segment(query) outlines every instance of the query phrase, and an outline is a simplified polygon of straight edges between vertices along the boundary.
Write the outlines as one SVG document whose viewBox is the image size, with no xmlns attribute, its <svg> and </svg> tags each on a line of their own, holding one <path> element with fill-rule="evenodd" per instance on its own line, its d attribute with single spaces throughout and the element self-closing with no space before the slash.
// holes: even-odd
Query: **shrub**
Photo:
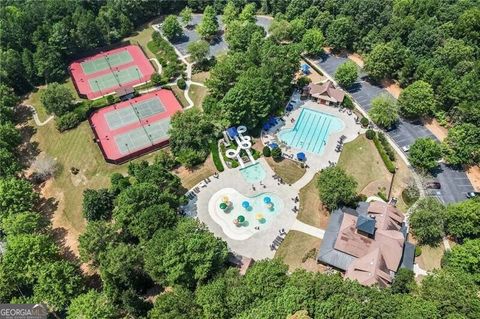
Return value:
<svg viewBox="0 0 480 319">
<path fill-rule="evenodd" d="M 405 202 L 407 206 L 410 206 L 418 200 L 420 195 L 419 190 L 416 185 L 415 183 L 410 183 L 402 192 L 402 198 L 404 202 Z"/>
<path fill-rule="evenodd" d="M 181 90 L 185 90 L 187 86 L 185 80 L 182 78 L 181 78 L 177 80 L 177 85 Z"/>
<path fill-rule="evenodd" d="M 367 127 L 369 124 L 369 120 L 365 117 L 363 117 L 360 121 L 360 122 L 362 126 L 363 127 Z"/>
<path fill-rule="evenodd" d="M 351 99 L 348 95 L 345 95 L 343 102 L 342 101 L 342 106 L 348 109 L 352 110 L 354 109 L 354 105 L 352 100 Z"/>
<path fill-rule="evenodd" d="M 224 167 L 220 157 L 218 146 L 216 141 L 210 143 L 210 150 L 212 154 L 212 158 L 216 168 L 219 172 L 223 172 L 224 171 Z"/>
<path fill-rule="evenodd" d="M 395 152 L 388 141 L 384 133 L 383 132 L 379 132 L 378 134 L 378 138 L 384 148 L 384 149 L 391 161 L 394 161 L 396 157 L 395 156 Z"/>
<path fill-rule="evenodd" d="M 275 147 L 277 148 L 272 149 L 271 154 L 272 158 L 276 161 L 280 160 L 282 157 L 282 152 L 280 148 L 279 147 Z"/>
<path fill-rule="evenodd" d="M 375 136 L 373 140 L 376 147 L 388 171 L 393 174 L 396 171 L 395 166 L 392 162 L 387 154 L 378 138 L 378 136 Z"/>
<path fill-rule="evenodd" d="M 73 112 L 69 112 L 59 117 L 56 121 L 56 125 L 57 129 L 61 132 L 77 127 L 80 124 L 81 120 L 77 113 Z"/>
<path fill-rule="evenodd" d="M 157 86 L 162 84 L 163 80 L 162 82 L 162 76 L 160 74 L 156 73 L 155 73 L 151 75 L 151 79 L 150 79 L 153 85 Z"/>
<path fill-rule="evenodd" d="M 422 253 L 422 250 L 420 246 L 416 246 L 415 249 L 415 257 L 419 257 Z"/>
<path fill-rule="evenodd" d="M 262 152 L 265 157 L 270 157 L 271 155 L 271 151 L 270 147 L 266 146 L 265 145 Z"/>
<path fill-rule="evenodd" d="M 380 190 L 377 194 L 378 198 L 379 197 L 386 202 L 388 202 L 388 199 L 385 193 L 381 191 Z"/>
<path fill-rule="evenodd" d="M 366 131 L 366 135 L 367 139 L 371 140 L 375 137 L 376 133 L 374 130 L 369 129 Z"/>
</svg>

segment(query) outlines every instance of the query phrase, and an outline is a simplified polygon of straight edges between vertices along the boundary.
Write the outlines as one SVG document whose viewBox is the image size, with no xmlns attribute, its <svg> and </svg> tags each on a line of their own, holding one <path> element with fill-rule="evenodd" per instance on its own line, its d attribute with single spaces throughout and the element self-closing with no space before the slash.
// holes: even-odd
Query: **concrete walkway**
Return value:
<svg viewBox="0 0 480 319">
<path fill-rule="evenodd" d="M 296 219 L 294 223 L 292 225 L 290 230 L 294 230 L 299 231 L 318 238 L 323 239 L 325 232 L 325 230 L 306 224 L 297 219 Z"/>
<path fill-rule="evenodd" d="M 148 60 L 153 61 L 154 61 L 158 68 L 158 72 L 156 73 L 161 74 L 162 72 L 162 67 L 157 58 L 151 58 Z"/>
<path fill-rule="evenodd" d="M 27 107 L 31 109 L 32 111 L 32 115 L 36 125 L 39 126 L 43 126 L 45 125 L 55 117 L 52 115 L 48 117 L 45 121 L 41 122 L 38 116 L 38 114 L 34 106 L 30 105 L 24 105 Z"/>
<path fill-rule="evenodd" d="M 413 270 L 415 274 L 415 277 L 417 277 L 421 275 L 422 276 L 426 276 L 430 273 L 425 270 L 421 268 L 420 267 L 418 264 L 414 264 L 414 266 Z"/>
</svg>

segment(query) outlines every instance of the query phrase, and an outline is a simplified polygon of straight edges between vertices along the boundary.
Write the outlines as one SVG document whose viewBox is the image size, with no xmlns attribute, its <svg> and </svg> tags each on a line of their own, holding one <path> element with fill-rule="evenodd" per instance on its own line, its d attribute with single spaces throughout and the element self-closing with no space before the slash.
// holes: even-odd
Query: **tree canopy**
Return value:
<svg viewBox="0 0 480 319">
<path fill-rule="evenodd" d="M 421 81 L 416 81 L 404 89 L 400 94 L 398 101 L 402 114 L 408 118 L 417 118 L 431 114 L 435 107 L 434 93 L 431 87 L 427 82 Z"/>
<path fill-rule="evenodd" d="M 205 9 L 203 13 L 203 16 L 201 21 L 198 25 L 196 29 L 203 39 L 210 40 L 217 34 L 219 26 L 214 8 L 212 6 L 208 5 Z"/>
<path fill-rule="evenodd" d="M 416 207 L 411 214 L 409 219 L 411 227 L 411 231 L 420 244 L 425 244 L 435 246 L 440 243 L 445 233 L 444 218 L 445 208 L 437 199 L 430 197 L 419 200 Z"/>
<path fill-rule="evenodd" d="M 68 88 L 57 83 L 51 83 L 42 93 L 40 98 L 42 103 L 47 110 L 52 113 L 59 116 L 63 115 L 73 110 L 74 106 L 74 100 L 73 96 L 71 92 Z"/>
<path fill-rule="evenodd" d="M 415 167 L 425 171 L 431 171 L 438 167 L 438 162 L 442 156 L 442 149 L 439 143 L 432 139 L 427 137 L 416 139 L 415 141 L 411 146 L 408 155 L 409 160 L 411 164 Z"/>
<path fill-rule="evenodd" d="M 352 204 L 355 200 L 357 183 L 354 178 L 348 175 L 344 170 L 339 167 L 328 167 L 321 171 L 317 181 L 317 186 L 322 203 L 330 210 L 332 210 L 342 205 Z"/>
<path fill-rule="evenodd" d="M 172 15 L 168 15 L 165 19 L 162 24 L 162 31 L 166 38 L 170 40 L 174 40 L 180 38 L 183 34 L 183 30 L 176 16 Z"/>
<path fill-rule="evenodd" d="M 325 40 L 323 33 L 319 28 L 312 28 L 307 30 L 303 36 L 302 40 L 302 44 L 304 49 L 306 53 L 310 55 L 315 56 L 321 55 L 324 51 L 323 48 Z"/>
<path fill-rule="evenodd" d="M 356 82 L 358 75 L 357 65 L 352 61 L 349 60 L 338 67 L 335 73 L 335 79 L 339 85 L 340 85 L 345 88 L 347 88 L 351 86 Z"/>
<path fill-rule="evenodd" d="M 385 94 L 376 97 L 371 101 L 372 106 L 368 113 L 374 123 L 380 127 L 388 129 L 392 127 L 398 121 L 399 117 L 399 110 L 397 102 L 391 97 Z"/>
</svg>

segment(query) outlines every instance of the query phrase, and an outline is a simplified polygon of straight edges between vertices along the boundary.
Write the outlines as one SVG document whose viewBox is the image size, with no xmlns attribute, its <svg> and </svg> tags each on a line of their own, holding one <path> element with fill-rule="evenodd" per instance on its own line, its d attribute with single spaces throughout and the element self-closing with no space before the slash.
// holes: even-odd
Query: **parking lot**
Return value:
<svg viewBox="0 0 480 319">
<path fill-rule="evenodd" d="M 434 176 L 441 184 L 441 190 L 427 190 L 429 195 L 438 197 L 444 203 L 456 202 L 464 200 L 467 192 L 473 191 L 473 187 L 467 177 L 464 171 L 453 168 L 442 163 Z M 396 127 L 387 133 L 400 148 L 413 144 L 417 138 L 425 137 L 436 138 L 421 122 L 409 122 L 401 118 Z M 372 99 L 381 94 L 389 94 L 385 89 L 381 87 L 368 82 L 364 74 L 360 74 L 358 81 L 348 91 L 365 112 L 371 108 L 371 103 Z M 338 66 L 347 61 L 348 57 L 343 57 L 331 55 L 327 55 L 324 60 L 318 60 L 319 67 L 328 74 L 333 77 Z"/>
<path fill-rule="evenodd" d="M 197 25 L 201 22 L 202 14 L 194 14 L 188 28 L 183 28 L 184 33 L 183 37 L 172 43 L 183 55 L 187 55 L 187 48 L 190 43 L 198 41 L 200 38 L 200 36 L 195 29 Z M 218 15 L 217 19 L 219 23 L 219 29 L 222 30 L 221 34 L 211 43 L 210 48 L 209 56 L 217 56 L 226 53 L 228 49 L 228 45 L 225 41 L 225 35 L 223 34 L 224 26 L 220 15 Z M 257 19 L 256 24 L 263 27 L 267 32 L 272 20 L 270 18 L 258 16 Z"/>
</svg>

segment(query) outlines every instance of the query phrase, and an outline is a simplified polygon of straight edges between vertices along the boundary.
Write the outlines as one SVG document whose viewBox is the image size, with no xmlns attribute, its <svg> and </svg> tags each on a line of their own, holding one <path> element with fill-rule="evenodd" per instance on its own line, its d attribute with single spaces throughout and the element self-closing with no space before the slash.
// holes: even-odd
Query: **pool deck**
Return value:
<svg viewBox="0 0 480 319">
<path fill-rule="evenodd" d="M 267 258 L 273 258 L 275 251 L 270 250 L 270 246 L 275 238 L 279 235 L 279 230 L 284 229 L 286 233 L 291 229 L 296 220 L 296 215 L 292 210 L 295 205 L 299 206 L 293 202 L 292 198 L 298 195 L 298 188 L 290 186 L 287 184 L 281 184 L 271 176 L 275 174 L 266 161 L 262 157 L 256 162 L 260 162 L 267 173 L 265 178 L 262 182 L 265 188 L 258 183 L 254 184 L 255 190 L 252 189 L 252 185 L 245 181 L 238 168 L 226 170 L 220 174 L 218 178 L 210 177 L 211 182 L 204 187 L 200 187 L 200 191 L 194 200 L 190 201 L 186 209 L 187 214 L 194 216 L 204 223 L 214 235 L 221 238 L 227 242 L 229 249 L 243 256 L 259 260 Z M 210 199 L 215 193 L 225 188 L 233 188 L 245 196 L 251 197 L 266 192 L 271 192 L 283 199 L 284 209 L 276 215 L 273 219 L 269 221 L 270 225 L 267 229 L 261 230 L 247 239 L 243 240 L 234 240 L 227 236 L 223 231 L 221 226 L 212 219 L 208 211 L 208 207 Z"/>
<path fill-rule="evenodd" d="M 338 108 L 327 106 L 308 100 L 304 101 L 300 100 L 299 94 L 297 93 L 292 96 L 292 100 L 296 101 L 294 105 L 294 109 L 283 117 L 284 121 L 272 128 L 267 132 L 262 132 L 261 140 L 265 146 L 270 142 L 274 142 L 281 146 L 283 154 L 288 158 L 295 159 L 298 152 L 304 152 L 307 158 L 306 163 L 310 167 L 309 171 L 317 171 L 328 166 L 330 162 L 337 162 L 341 153 L 335 151 L 337 142 L 342 135 L 346 136 L 344 143 L 352 141 L 360 134 L 364 133 L 365 129 L 355 122 L 355 114 L 348 115 L 348 112 L 340 112 Z M 336 132 L 331 132 L 327 140 L 327 142 L 321 154 L 310 153 L 298 148 L 291 147 L 280 141 L 278 134 L 281 130 L 288 129 L 292 129 L 300 115 L 302 108 L 307 108 L 334 116 L 343 121 L 345 125 L 344 129 Z M 292 119 L 296 120 L 292 124 Z"/>
</svg>

